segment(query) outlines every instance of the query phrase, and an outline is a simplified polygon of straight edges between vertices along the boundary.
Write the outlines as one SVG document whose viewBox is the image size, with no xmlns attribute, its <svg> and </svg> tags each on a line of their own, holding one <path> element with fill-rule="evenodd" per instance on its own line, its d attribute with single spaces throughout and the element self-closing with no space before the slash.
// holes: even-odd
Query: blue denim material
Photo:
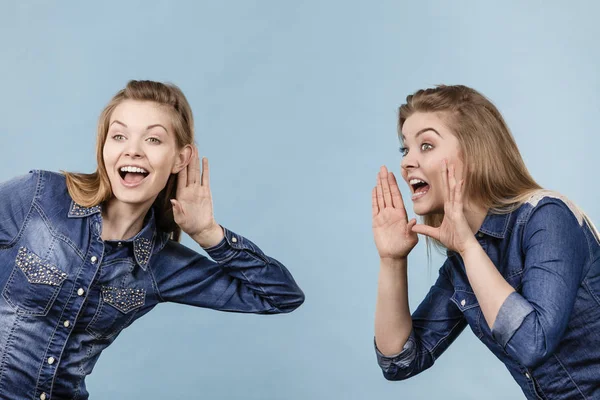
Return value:
<svg viewBox="0 0 600 400">
<path fill-rule="evenodd" d="M 476 336 L 504 363 L 528 399 L 600 399 L 600 246 L 592 225 L 587 223 L 586 217 L 564 197 L 548 191 L 542 191 L 510 214 L 488 214 L 476 236 L 482 247 L 505 279 L 516 291 L 507 298 L 501 307 L 492 330 L 488 327 L 467 277 L 463 261 L 457 253 L 448 251 L 448 258 L 440 269 L 437 281 L 412 316 L 413 330 L 402 352 L 392 357 L 383 356 L 375 346 L 378 361 L 386 378 L 390 380 L 403 380 L 428 369 L 468 325 Z"/>
<path fill-rule="evenodd" d="M 169 240 L 167 235 L 156 230 L 153 212 L 149 213 L 142 231 L 130 240 L 115 242 L 101 240 L 102 219 L 100 207 L 84 208 L 73 203 L 67 191 L 64 176 L 53 172 L 33 171 L 27 175 L 11 180 L 0 185 L 0 344 L 0 399 L 88 399 L 84 379 L 91 372 L 102 351 L 114 341 L 121 331 L 161 302 L 173 302 L 231 312 L 270 314 L 291 312 L 303 303 L 304 295 L 286 268 L 276 260 L 267 256 L 251 241 L 226 229 L 222 242 L 206 251 L 215 262 L 176 242 Z"/>
</svg>

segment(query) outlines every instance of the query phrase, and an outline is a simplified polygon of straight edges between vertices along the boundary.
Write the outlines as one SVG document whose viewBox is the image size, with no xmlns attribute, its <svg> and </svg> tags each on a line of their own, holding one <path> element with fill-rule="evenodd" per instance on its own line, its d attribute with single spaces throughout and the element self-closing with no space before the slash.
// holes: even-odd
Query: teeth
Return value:
<svg viewBox="0 0 600 400">
<path fill-rule="evenodd" d="M 120 169 L 123 172 L 142 173 L 148 173 L 145 169 L 132 166 L 125 166 Z"/>
<path fill-rule="evenodd" d="M 426 184 L 426 182 L 419 179 L 411 179 L 409 182 L 410 185 L 414 185 L 419 183 L 423 183 Z"/>
</svg>

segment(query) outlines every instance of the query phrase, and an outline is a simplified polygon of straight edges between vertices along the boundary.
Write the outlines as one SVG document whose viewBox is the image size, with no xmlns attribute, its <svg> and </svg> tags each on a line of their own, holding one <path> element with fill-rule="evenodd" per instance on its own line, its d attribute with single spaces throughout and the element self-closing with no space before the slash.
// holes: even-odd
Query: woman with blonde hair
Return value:
<svg viewBox="0 0 600 400">
<path fill-rule="evenodd" d="M 174 85 L 148 81 L 131 81 L 115 95 L 100 116 L 97 140 L 97 171 L 91 174 L 59 173 L 36 171 L 0 184 L 0 291 L 0 398 L 5 399 L 88 399 L 84 381 L 104 349 L 111 344 L 121 331 L 161 302 L 174 302 L 224 311 L 269 314 L 292 312 L 304 302 L 304 295 L 287 269 L 278 261 L 266 255 L 251 241 L 220 226 L 214 219 L 207 158 L 200 159 L 194 141 L 194 126 L 191 108 L 181 90 Z M 187 233 L 215 262 L 180 244 L 181 231 Z"/>
<path fill-rule="evenodd" d="M 411 94 L 399 109 L 399 133 L 402 143 L 401 177 L 409 184 L 414 212 L 424 218 L 423 225 L 408 219 L 395 176 L 384 167 L 380 169 L 372 196 L 373 233 L 380 258 L 380 267 L 375 322 L 375 343 L 378 362 L 388 380 L 407 379 L 429 368 L 468 324 L 479 339 L 504 363 L 528 399 L 600 399 L 600 245 L 598 232 L 584 213 L 564 196 L 541 188 L 528 173 L 514 140 L 501 115 L 493 104 L 478 92 L 465 86 L 440 86 Z M 418 233 L 447 249 L 447 258 L 428 294 L 411 316 L 407 297 L 407 257 L 418 241 Z"/>
</svg>

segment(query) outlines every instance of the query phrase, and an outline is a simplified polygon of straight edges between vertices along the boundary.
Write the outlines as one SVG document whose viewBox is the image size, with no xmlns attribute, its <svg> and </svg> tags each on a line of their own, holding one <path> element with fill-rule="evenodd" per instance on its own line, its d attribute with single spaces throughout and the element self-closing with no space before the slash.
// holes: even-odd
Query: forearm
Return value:
<svg viewBox="0 0 600 400">
<path fill-rule="evenodd" d="M 217 246 L 205 249 L 211 258 L 216 261 L 227 275 L 235 280 L 225 293 L 224 299 L 232 296 L 228 301 L 235 307 L 243 308 L 260 299 L 259 304 L 263 304 L 263 299 L 274 308 L 266 312 L 289 312 L 301 305 L 304 300 L 304 295 L 291 274 L 283 264 L 263 253 L 259 247 L 246 238 L 224 228 L 224 238 Z"/>
<path fill-rule="evenodd" d="M 380 268 L 375 318 L 375 334 L 377 346 L 381 353 L 385 355 L 393 355 L 401 352 L 412 330 L 412 322 L 408 302 L 407 277 L 407 261 L 405 258 L 396 260 L 382 259 L 380 263 Z"/>
<path fill-rule="evenodd" d="M 470 284 L 476 296 L 488 326 L 492 328 L 501 307 L 507 298 L 514 290 L 512 286 L 505 280 L 478 242 L 474 241 L 472 245 L 468 246 L 461 254 Z"/>
</svg>

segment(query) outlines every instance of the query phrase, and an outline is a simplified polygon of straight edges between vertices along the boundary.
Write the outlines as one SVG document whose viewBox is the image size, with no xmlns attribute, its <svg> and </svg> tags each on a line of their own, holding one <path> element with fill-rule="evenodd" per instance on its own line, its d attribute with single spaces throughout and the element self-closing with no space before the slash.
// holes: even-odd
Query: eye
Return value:
<svg viewBox="0 0 600 400">
<path fill-rule="evenodd" d="M 406 147 L 399 147 L 399 151 L 403 157 L 407 155 L 408 153 L 408 148 Z"/>
<path fill-rule="evenodd" d="M 149 142 L 154 144 L 158 144 L 162 143 L 158 138 L 152 137 L 150 137 L 146 140 L 149 141 Z"/>
<path fill-rule="evenodd" d="M 120 134 L 116 134 L 112 136 L 112 139 L 117 141 L 121 141 L 125 139 L 126 138 L 122 135 Z"/>
<path fill-rule="evenodd" d="M 422 143 L 421 146 L 421 150 L 423 151 L 427 151 L 433 149 L 433 146 L 431 144 L 427 143 Z"/>
</svg>

